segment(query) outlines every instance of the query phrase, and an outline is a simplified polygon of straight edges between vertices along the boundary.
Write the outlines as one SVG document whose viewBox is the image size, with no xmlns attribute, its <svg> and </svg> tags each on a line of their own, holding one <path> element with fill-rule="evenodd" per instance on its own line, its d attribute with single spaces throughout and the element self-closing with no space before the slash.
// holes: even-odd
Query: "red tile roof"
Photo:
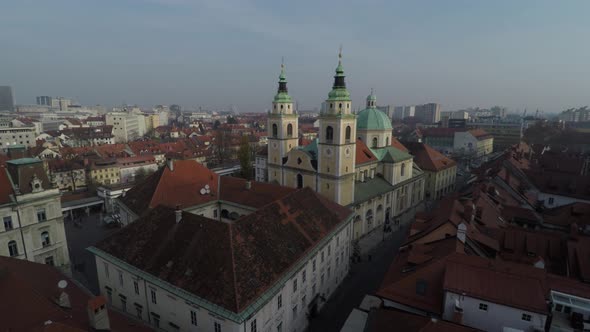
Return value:
<svg viewBox="0 0 590 332">
<path fill-rule="evenodd" d="M 88 331 L 92 330 L 88 322 L 87 305 L 90 298 L 88 291 L 79 288 L 76 283 L 53 267 L 48 265 L 0 256 L 0 293 L 3 297 L 0 301 L 0 319 L 3 330 L 18 331 L 77 331 L 81 330 Z M 141 322 L 137 322 L 113 311 L 109 311 L 109 317 L 111 330 L 126 332 L 153 331 L 145 326 Z M 57 286 L 60 280 L 68 281 L 65 291 L 69 297 L 71 308 L 63 309 L 53 301 L 61 293 Z M 56 323 L 44 325 L 49 320 Z"/>
<path fill-rule="evenodd" d="M 477 139 L 480 140 L 489 139 L 487 138 L 492 138 L 493 136 L 482 129 L 471 129 L 473 130 L 469 130 L 469 133 Z"/>
<path fill-rule="evenodd" d="M 146 272 L 211 302 L 237 313 L 241 312 L 274 284 L 296 263 L 326 236 L 351 215 L 352 211 L 321 196 L 310 188 L 303 188 L 289 194 L 232 223 L 226 223 L 183 212 L 181 222 L 175 223 L 175 210 L 160 206 L 97 245 L 98 248 Z"/>
<path fill-rule="evenodd" d="M 371 162 L 374 162 L 379 161 L 378 160 L 371 151 L 362 140 L 358 139 L 356 141 L 356 147 L 355 164 L 358 165 Z"/>
<path fill-rule="evenodd" d="M 414 142 L 403 143 L 410 149 L 410 153 L 414 156 L 414 160 L 421 169 L 429 171 L 436 172 L 456 166 L 456 162 L 437 151 L 426 144 L 422 143 Z"/>
<path fill-rule="evenodd" d="M 404 152 L 409 152 L 408 148 L 397 139 L 398 138 L 392 137 L 391 140 L 391 146 L 392 146 Z"/>
<path fill-rule="evenodd" d="M 548 309 L 545 297 L 545 273 L 543 269 L 516 264 L 495 261 L 480 257 L 455 254 L 447 258 L 444 280 L 444 289 L 458 294 L 464 294 L 470 297 L 489 301 L 495 303 L 543 314 L 548 314 Z"/>
<path fill-rule="evenodd" d="M 250 207 L 259 208 L 285 196 L 295 191 L 295 189 L 288 187 L 280 186 L 273 184 L 250 181 L 250 189 L 245 188 L 247 181 L 244 179 L 235 177 L 223 176 L 220 179 L 221 186 L 220 195 L 220 199 L 226 201 Z"/>
</svg>

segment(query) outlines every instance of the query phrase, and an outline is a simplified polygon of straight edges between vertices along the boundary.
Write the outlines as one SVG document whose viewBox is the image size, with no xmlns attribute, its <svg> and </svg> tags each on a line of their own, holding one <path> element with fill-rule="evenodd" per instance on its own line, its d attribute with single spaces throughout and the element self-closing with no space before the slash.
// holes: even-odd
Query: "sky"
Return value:
<svg viewBox="0 0 590 332">
<path fill-rule="evenodd" d="M 590 104 L 590 1 L 501 0 L 485 1 L 470 0 L 342 1 L 303 0 L 292 1 L 266 0 L 259 1 L 217 0 L 4 0 L 0 12 L 0 85 L 12 85 L 17 104 L 34 104 L 37 95 L 70 97 L 85 105 L 107 105 L 135 104 L 147 107 L 159 104 L 180 104 L 185 108 L 226 109 L 232 106 L 243 113 L 268 110 L 275 92 L 282 58 L 286 66 L 289 91 L 301 109 L 318 108 L 330 90 L 341 44 L 347 83 L 355 107 L 362 107 L 372 87 L 380 104 L 407 105 L 434 102 L 442 104 L 443 110 L 502 105 L 512 110 L 539 109 L 549 112 Z"/>
</svg>

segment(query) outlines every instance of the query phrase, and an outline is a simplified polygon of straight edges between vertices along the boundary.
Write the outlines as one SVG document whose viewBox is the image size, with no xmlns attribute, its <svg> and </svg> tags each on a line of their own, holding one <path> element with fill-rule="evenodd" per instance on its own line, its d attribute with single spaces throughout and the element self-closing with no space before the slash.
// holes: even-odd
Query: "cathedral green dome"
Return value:
<svg viewBox="0 0 590 332">
<path fill-rule="evenodd" d="M 372 90 L 371 93 L 367 98 L 367 108 L 361 111 L 357 115 L 357 129 L 372 130 L 391 130 L 392 128 L 391 121 L 387 115 L 383 112 L 376 108 L 376 97 Z"/>
<path fill-rule="evenodd" d="M 357 129 L 374 130 L 391 130 L 392 128 L 391 121 L 387 115 L 381 111 L 376 108 L 366 108 L 357 114 Z"/>
</svg>

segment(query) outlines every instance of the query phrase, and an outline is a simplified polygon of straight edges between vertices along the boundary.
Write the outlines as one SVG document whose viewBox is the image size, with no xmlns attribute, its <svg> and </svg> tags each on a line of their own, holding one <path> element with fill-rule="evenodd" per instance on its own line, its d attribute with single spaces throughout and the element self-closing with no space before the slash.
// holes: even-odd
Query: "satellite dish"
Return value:
<svg viewBox="0 0 590 332">
<path fill-rule="evenodd" d="M 207 183 L 205 186 L 206 191 L 207 190 L 211 189 L 210 188 L 210 187 Z"/>
<path fill-rule="evenodd" d="M 204 188 L 203 187 L 200 191 L 201 196 L 202 195 L 205 195 L 206 193 L 206 189 Z"/>
<path fill-rule="evenodd" d="M 63 289 L 65 289 L 67 287 L 68 283 L 66 280 L 60 280 L 58 283 L 58 288 Z"/>
</svg>

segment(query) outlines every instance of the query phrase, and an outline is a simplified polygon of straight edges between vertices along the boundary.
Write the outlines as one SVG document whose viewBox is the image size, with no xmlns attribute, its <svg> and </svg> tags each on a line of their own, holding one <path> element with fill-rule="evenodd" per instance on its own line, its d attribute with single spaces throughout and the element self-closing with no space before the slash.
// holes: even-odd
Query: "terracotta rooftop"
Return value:
<svg viewBox="0 0 590 332">
<path fill-rule="evenodd" d="M 0 302 L 1 322 L 3 331 L 91 331 L 87 314 L 87 305 L 91 297 L 90 293 L 78 287 L 75 283 L 52 266 L 11 258 L 0 256 L 0 292 L 3 296 Z M 110 310 L 109 315 L 111 330 L 126 332 L 153 331 L 141 323 L 135 321 Z M 61 293 L 57 286 L 60 280 L 67 280 L 68 284 L 64 290 L 68 295 L 72 307 L 64 310 L 53 301 Z M 45 325 L 49 320 L 55 323 Z"/>
<path fill-rule="evenodd" d="M 397 138 L 393 137 L 391 139 L 391 146 L 392 146 L 404 152 L 408 153 L 409 151 L 407 147 L 398 140 Z"/>
<path fill-rule="evenodd" d="M 356 141 L 356 147 L 355 164 L 358 165 L 371 162 L 377 162 L 378 160 L 375 156 L 362 140 L 358 139 Z"/>
<path fill-rule="evenodd" d="M 456 162 L 437 151 L 426 144 L 422 143 L 414 142 L 406 142 L 405 145 L 409 150 L 414 157 L 414 161 L 421 169 L 429 171 L 436 172 L 456 166 Z"/>
<path fill-rule="evenodd" d="M 477 139 L 480 140 L 488 139 L 494 137 L 485 131 L 486 130 L 480 129 L 471 129 L 473 130 L 469 130 L 469 133 Z"/>
<path fill-rule="evenodd" d="M 426 244 L 415 244 L 401 248 L 399 253 L 390 267 L 377 293 L 381 297 L 423 311 L 441 315 L 443 308 L 443 282 L 446 258 L 453 253 L 462 250 L 462 246 L 456 237 L 449 237 L 444 239 Z"/>
<path fill-rule="evenodd" d="M 447 259 L 444 280 L 444 289 L 458 294 L 464 294 L 470 297 L 480 299 L 507 306 L 544 314 L 548 314 L 548 308 L 545 298 L 545 270 L 520 264 L 507 263 L 480 257 L 454 254 Z"/>
<path fill-rule="evenodd" d="M 146 272 L 211 302 L 237 313 L 243 310 L 283 276 L 286 272 L 325 237 L 351 215 L 351 211 L 321 196 L 309 188 L 303 188 L 287 195 L 230 224 L 183 212 L 181 222 L 175 223 L 175 210 L 162 206 L 155 208 L 146 215 L 97 245 L 98 249 L 108 253 Z"/>
<path fill-rule="evenodd" d="M 221 188 L 220 193 L 220 199 L 226 201 L 250 207 L 259 208 L 285 196 L 295 191 L 295 189 L 288 187 L 274 185 L 274 184 L 250 181 L 250 189 L 245 188 L 247 181 L 241 178 L 225 176 L 221 176 L 220 179 Z"/>
</svg>

